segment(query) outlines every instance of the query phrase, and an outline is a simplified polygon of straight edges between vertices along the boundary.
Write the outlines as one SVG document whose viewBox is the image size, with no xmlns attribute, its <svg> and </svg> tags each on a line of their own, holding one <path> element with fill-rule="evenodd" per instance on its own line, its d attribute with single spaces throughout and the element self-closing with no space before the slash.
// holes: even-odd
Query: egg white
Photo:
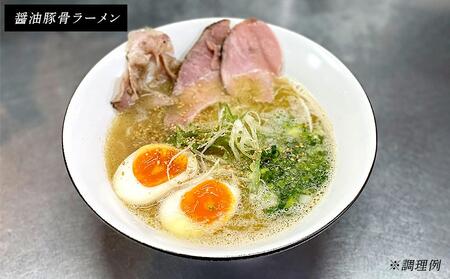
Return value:
<svg viewBox="0 0 450 279">
<path fill-rule="evenodd" d="M 211 223 L 204 223 L 193 220 L 182 211 L 181 206 L 181 202 L 183 195 L 201 183 L 197 181 L 196 183 L 192 183 L 191 186 L 184 188 L 173 193 L 163 200 L 159 209 L 159 216 L 162 226 L 168 231 L 180 237 L 198 237 L 203 235 L 212 233 L 224 225 L 235 213 L 239 203 L 240 195 L 240 191 L 237 186 L 228 184 L 220 181 L 228 187 L 233 197 L 231 206 L 227 212 Z M 202 181 L 208 180 L 207 178 Z"/>
<path fill-rule="evenodd" d="M 173 189 L 182 185 L 182 183 L 195 176 L 198 168 L 197 161 L 194 155 L 188 151 L 183 152 L 188 158 L 187 167 L 185 171 L 165 182 L 153 187 L 148 187 L 141 184 L 134 175 L 133 168 L 133 162 L 137 156 L 149 148 L 161 147 L 164 148 L 174 148 L 168 145 L 158 144 L 160 145 L 153 144 L 147 145 L 140 148 L 128 156 L 120 165 L 116 171 L 113 178 L 113 188 L 118 197 L 127 204 L 143 207 L 148 205 L 156 201 Z"/>
</svg>

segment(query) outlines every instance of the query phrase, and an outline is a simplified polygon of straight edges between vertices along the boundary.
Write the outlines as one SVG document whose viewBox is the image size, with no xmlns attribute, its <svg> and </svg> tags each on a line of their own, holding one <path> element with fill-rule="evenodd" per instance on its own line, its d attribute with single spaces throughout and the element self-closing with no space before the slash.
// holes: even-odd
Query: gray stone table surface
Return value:
<svg viewBox="0 0 450 279">
<path fill-rule="evenodd" d="M 77 194 L 66 172 L 61 151 L 61 127 L 65 108 L 75 88 L 90 68 L 111 49 L 126 40 L 126 32 L 66 32 L 18 33 L 3 32 L 3 11 L 1 40 L 0 171 L 0 278 L 318 278 L 450 278 L 450 62 L 450 0 L 360 1 L 335 1 L 327 0 L 309 1 L 277 0 L 269 1 L 238 1 L 163 0 L 159 1 L 128 1 L 129 30 L 147 25 L 154 26 L 187 19 L 212 16 L 257 17 L 300 33 L 319 43 L 339 57 L 359 79 L 373 103 L 379 131 L 378 155 L 372 175 L 359 199 L 334 225 L 311 241 L 283 253 L 251 259 L 226 262 L 209 262 L 172 256 L 140 245 L 119 234 L 99 220 Z M 390 271 L 391 260 L 441 259 L 440 271 Z"/>
</svg>

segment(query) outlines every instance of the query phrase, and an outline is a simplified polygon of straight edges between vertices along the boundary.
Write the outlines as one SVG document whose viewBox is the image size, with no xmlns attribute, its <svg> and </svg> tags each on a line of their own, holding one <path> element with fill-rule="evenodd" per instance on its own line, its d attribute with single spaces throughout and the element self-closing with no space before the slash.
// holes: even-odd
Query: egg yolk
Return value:
<svg viewBox="0 0 450 279">
<path fill-rule="evenodd" d="M 183 154 L 179 154 L 173 161 L 172 158 L 180 152 L 177 148 L 165 147 L 156 147 L 150 148 L 139 154 L 135 159 L 133 163 L 133 173 L 137 180 L 144 186 L 151 187 L 159 185 L 169 180 L 168 176 L 172 178 L 178 175 L 186 170 L 188 160 L 187 156 Z"/>
<path fill-rule="evenodd" d="M 194 187 L 194 188 L 184 194 L 181 201 L 181 209 L 187 216 L 196 221 L 210 223 L 217 219 L 230 209 L 233 199 L 232 193 L 226 185 L 216 180 L 207 180 Z"/>
</svg>

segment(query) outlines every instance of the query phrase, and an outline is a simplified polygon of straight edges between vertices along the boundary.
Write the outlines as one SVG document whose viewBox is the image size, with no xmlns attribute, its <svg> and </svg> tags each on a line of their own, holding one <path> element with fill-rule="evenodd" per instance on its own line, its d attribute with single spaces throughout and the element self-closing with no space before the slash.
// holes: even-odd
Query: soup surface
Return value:
<svg viewBox="0 0 450 279">
<path fill-rule="evenodd" d="M 297 222 L 314 207 L 323 195 L 333 173 L 335 150 L 332 128 L 325 113 L 304 87 L 281 76 L 274 83 L 275 100 L 271 103 L 257 103 L 250 99 L 235 99 L 229 103 L 216 104 L 204 110 L 186 127 L 173 127 L 169 128 L 164 125 L 165 108 L 151 109 L 148 100 L 144 97 L 140 98 L 135 105 L 117 114 L 111 126 L 105 145 L 106 168 L 111 182 L 118 167 L 126 158 L 140 147 L 150 144 L 167 144 L 180 150 L 192 152 L 198 163 L 197 179 L 214 178 L 239 188 L 240 195 L 234 215 L 218 229 L 205 234 L 200 237 L 179 236 L 202 244 L 216 246 L 228 246 L 251 242 L 268 237 L 288 228 Z M 159 230 L 165 230 L 162 225 L 159 211 L 161 201 L 171 193 L 184 189 L 182 185 L 173 189 L 159 200 L 145 207 L 126 204 L 130 211 L 150 226 Z M 246 89 L 244 83 L 241 88 L 250 92 L 242 96 L 251 96 L 252 87 Z"/>
</svg>

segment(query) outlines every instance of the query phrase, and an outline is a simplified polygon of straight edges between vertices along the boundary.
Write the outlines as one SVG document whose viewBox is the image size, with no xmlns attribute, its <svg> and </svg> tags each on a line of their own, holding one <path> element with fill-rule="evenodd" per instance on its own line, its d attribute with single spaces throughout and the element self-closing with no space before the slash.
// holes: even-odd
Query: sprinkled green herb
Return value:
<svg viewBox="0 0 450 279">
<path fill-rule="evenodd" d="M 180 148 L 189 147 L 205 154 L 222 155 L 222 158 L 232 164 L 238 163 L 248 175 L 248 188 L 251 193 L 263 192 L 270 197 L 266 205 L 262 206 L 268 214 L 288 210 L 298 203 L 302 195 L 311 195 L 317 192 L 329 176 L 331 167 L 329 150 L 325 144 L 323 132 L 319 125 L 315 124 L 313 129 L 303 123 L 296 123 L 293 118 L 284 112 L 278 113 L 272 122 L 266 121 L 265 129 L 260 126 L 259 115 L 246 113 L 241 116 L 232 113 L 228 106 L 224 105 L 220 110 L 217 125 L 207 129 L 203 127 L 193 126 L 184 129 L 178 128 L 169 136 L 168 142 Z"/>
<path fill-rule="evenodd" d="M 328 151 L 323 141 L 323 136 L 315 131 L 311 131 L 304 125 L 288 128 L 284 141 L 281 145 L 272 145 L 261 153 L 260 176 L 266 187 L 278 197 L 278 204 L 269 208 L 265 211 L 270 213 L 282 210 L 287 210 L 297 203 L 301 195 L 310 195 L 316 192 L 328 178 L 331 166 Z"/>
</svg>

